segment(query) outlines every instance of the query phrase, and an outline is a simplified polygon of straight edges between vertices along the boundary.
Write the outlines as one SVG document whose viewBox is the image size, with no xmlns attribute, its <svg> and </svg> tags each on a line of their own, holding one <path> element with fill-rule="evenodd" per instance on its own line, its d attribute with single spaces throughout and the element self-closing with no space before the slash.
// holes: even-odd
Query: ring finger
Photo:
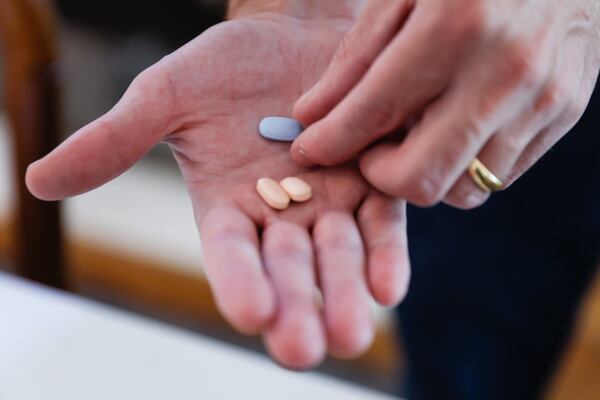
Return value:
<svg viewBox="0 0 600 400">
<path fill-rule="evenodd" d="M 496 134 L 492 136 L 480 152 L 478 158 L 497 178 L 505 184 L 516 162 L 531 141 L 546 127 L 562 113 L 566 106 L 563 91 L 556 86 L 552 85 L 545 88 L 536 100 L 531 110 L 506 127 L 499 130 Z M 469 172 L 465 172 L 455 183 L 444 199 L 445 203 L 458 208 L 469 209 L 482 205 L 489 198 L 490 193 L 482 190 L 475 182 Z"/>
</svg>

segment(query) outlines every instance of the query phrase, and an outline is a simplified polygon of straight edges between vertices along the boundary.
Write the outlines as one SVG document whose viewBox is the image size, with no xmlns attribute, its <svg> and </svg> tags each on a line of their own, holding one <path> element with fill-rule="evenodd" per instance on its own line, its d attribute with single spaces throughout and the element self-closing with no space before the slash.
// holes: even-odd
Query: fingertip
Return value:
<svg viewBox="0 0 600 400">
<path fill-rule="evenodd" d="M 258 240 L 255 223 L 238 208 L 227 206 L 209 208 L 207 212 L 201 214 L 201 218 L 198 222 L 204 255 L 204 270 L 211 286 L 218 309 L 228 322 L 241 333 L 254 334 L 263 331 L 273 318 L 276 308 L 276 299 L 274 290 L 265 274 L 258 249 Z M 199 205 L 194 202 L 195 209 Z"/>
<path fill-rule="evenodd" d="M 344 154 L 341 149 L 343 147 L 337 145 L 335 139 L 329 136 L 324 130 L 328 123 L 319 122 L 308 129 L 300 135 L 293 144 L 291 148 L 291 155 L 294 162 L 301 166 L 308 167 L 317 165 L 324 166 L 334 166 L 342 163 L 348 160 L 352 155 Z"/>
<path fill-rule="evenodd" d="M 343 335 L 331 342 L 329 349 L 331 355 L 339 359 L 352 359 L 360 357 L 368 351 L 372 345 L 375 335 L 374 323 L 370 322 L 359 327 L 352 327 L 353 331 L 348 331 Z"/>
<path fill-rule="evenodd" d="M 297 100 L 293 107 L 292 118 L 300 122 L 304 126 L 308 126 L 313 123 L 308 116 L 311 114 L 308 111 L 307 102 L 305 99 L 309 92 L 308 92 L 304 96 Z"/>
<path fill-rule="evenodd" d="M 394 308 L 398 306 L 403 302 L 406 297 L 408 293 L 409 281 L 408 279 L 404 279 L 400 281 L 388 284 L 385 286 L 379 286 L 375 289 L 373 287 L 373 295 L 378 304 L 384 307 L 390 308 Z"/>
<path fill-rule="evenodd" d="M 371 307 L 366 302 L 362 307 L 355 304 L 351 307 L 346 307 L 344 312 L 332 313 L 327 317 L 327 322 L 330 342 L 329 347 L 330 353 L 337 358 L 344 359 L 352 359 L 360 356 L 366 352 L 371 346 L 374 340 L 375 334 L 375 330 Z"/>
<path fill-rule="evenodd" d="M 316 100 L 320 98 L 319 92 L 321 86 L 321 81 L 319 81 L 295 102 L 293 109 L 293 118 L 301 122 L 304 126 L 308 126 L 314 123 L 323 116 L 324 113 Z"/>
<path fill-rule="evenodd" d="M 385 307 L 394 307 L 399 305 L 407 295 L 410 281 L 411 272 L 408 259 L 405 257 L 385 251 L 380 251 L 370 255 L 369 266 L 369 278 L 372 294 L 377 303 Z"/>
<path fill-rule="evenodd" d="M 275 297 L 270 287 L 264 285 L 265 287 L 253 289 L 251 295 L 243 292 L 238 296 L 231 296 L 221 299 L 220 309 L 225 318 L 235 329 L 244 334 L 249 335 L 253 335 L 261 333 L 268 325 L 273 318 L 275 313 Z"/>
<path fill-rule="evenodd" d="M 389 197 L 379 193 L 372 193 L 361 207 L 358 215 L 360 226 L 365 242 L 368 257 L 367 278 L 371 294 L 376 301 L 383 306 L 390 307 L 398 305 L 406 295 L 408 288 L 411 273 L 406 228 L 406 202 Z"/>
<path fill-rule="evenodd" d="M 302 137 L 303 133 L 292 145 L 290 152 L 291 152 L 291 156 L 293 161 L 300 166 L 305 167 L 310 167 L 316 165 L 316 164 L 311 158 L 308 153 L 306 149 L 305 141 Z"/>
<path fill-rule="evenodd" d="M 30 193 L 35 197 L 41 200 L 45 200 L 42 198 L 43 193 L 39 189 L 38 182 L 36 174 L 36 162 L 30 164 L 27 168 L 25 175 L 25 184 Z"/>
<path fill-rule="evenodd" d="M 57 191 L 50 188 L 48 184 L 48 180 L 44 175 L 44 168 L 42 160 L 38 160 L 28 166 L 25 176 L 25 184 L 31 194 L 40 200 L 47 201 L 53 201 L 62 200 L 64 197 L 60 195 Z"/>
<path fill-rule="evenodd" d="M 315 314 L 306 315 L 301 317 L 302 312 L 288 312 L 279 319 L 265 337 L 266 344 L 269 352 L 277 363 L 286 368 L 293 370 L 305 370 L 313 368 L 321 364 L 325 357 L 326 353 L 326 341 L 321 322 Z"/>
</svg>

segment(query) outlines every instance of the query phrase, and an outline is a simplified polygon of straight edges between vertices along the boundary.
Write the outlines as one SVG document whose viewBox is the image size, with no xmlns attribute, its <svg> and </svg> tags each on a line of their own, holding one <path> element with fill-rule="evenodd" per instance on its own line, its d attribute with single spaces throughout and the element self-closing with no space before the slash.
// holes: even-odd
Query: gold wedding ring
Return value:
<svg viewBox="0 0 600 400">
<path fill-rule="evenodd" d="M 476 158 L 471 164 L 468 171 L 470 175 L 479 188 L 483 191 L 487 193 L 491 192 L 495 192 L 503 189 L 504 185 L 502 181 L 495 176 L 480 160 Z"/>
</svg>

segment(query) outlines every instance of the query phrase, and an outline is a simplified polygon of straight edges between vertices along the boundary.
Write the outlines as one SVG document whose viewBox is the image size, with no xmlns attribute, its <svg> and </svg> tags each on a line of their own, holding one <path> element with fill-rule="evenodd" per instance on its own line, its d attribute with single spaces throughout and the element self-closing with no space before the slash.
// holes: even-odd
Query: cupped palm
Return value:
<svg viewBox="0 0 600 400">
<path fill-rule="evenodd" d="M 265 141 L 257 133 L 257 125 L 263 116 L 290 115 L 294 101 L 320 77 L 351 21 L 345 18 L 303 19 L 267 13 L 219 24 L 139 75 L 120 101 L 111 111 L 77 132 L 45 158 L 31 165 L 26 179 L 32 193 L 46 200 L 58 199 L 88 191 L 123 173 L 159 142 L 167 143 L 173 152 L 189 190 L 204 249 L 206 271 L 222 314 L 237 328 L 248 333 L 264 332 L 269 350 L 278 361 L 291 368 L 307 368 L 319 362 L 327 349 L 340 356 L 354 356 L 368 348 L 373 336 L 369 290 L 380 303 L 396 304 L 404 294 L 409 276 L 404 225 L 404 204 L 381 195 L 368 186 L 353 163 L 333 168 L 300 168 L 291 161 L 288 144 Z M 279 212 L 268 208 L 254 189 L 258 177 L 279 179 L 298 175 L 313 187 L 314 199 Z M 324 295 L 322 304 L 318 301 L 317 288 Z"/>
</svg>

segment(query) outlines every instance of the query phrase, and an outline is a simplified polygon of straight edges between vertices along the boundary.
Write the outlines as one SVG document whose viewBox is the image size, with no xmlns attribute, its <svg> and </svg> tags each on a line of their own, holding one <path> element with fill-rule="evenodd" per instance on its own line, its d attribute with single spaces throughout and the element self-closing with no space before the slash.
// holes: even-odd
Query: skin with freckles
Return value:
<svg viewBox="0 0 600 400">
<path fill-rule="evenodd" d="M 295 104 L 294 116 L 309 128 L 295 141 L 292 150 L 293 158 L 301 165 L 335 165 L 359 155 L 361 171 L 367 180 L 381 191 L 422 206 L 430 206 L 442 201 L 459 208 L 472 208 L 483 204 L 489 195 L 479 189 L 465 171 L 477 156 L 507 187 L 526 171 L 578 122 L 587 106 L 600 70 L 600 2 L 592 0 L 370 0 L 363 14 L 344 39 L 323 78 Z M 403 141 L 384 140 L 401 128 L 409 128 Z"/>
<path fill-rule="evenodd" d="M 217 25 L 181 49 L 168 56 L 136 78 L 120 102 L 110 112 L 78 131 L 48 156 L 30 166 L 27 176 L 28 188 L 41 199 L 54 200 L 92 190 L 126 171 L 158 142 L 166 143 L 172 150 L 189 190 L 205 254 L 205 269 L 219 307 L 225 317 L 242 332 L 263 334 L 268 348 L 276 361 L 295 370 L 316 366 L 328 351 L 340 357 L 356 357 L 370 346 L 374 330 L 369 300 L 373 297 L 384 305 L 398 304 L 406 290 L 409 273 L 406 248 L 404 203 L 377 192 L 364 181 L 355 162 L 327 169 L 298 167 L 291 159 L 288 144 L 266 141 L 257 134 L 257 125 L 267 115 L 291 115 L 293 102 L 319 78 L 352 21 L 351 16 L 296 17 L 279 13 L 260 12 Z M 257 179 L 267 176 L 277 180 L 297 175 L 313 188 L 312 201 L 294 204 L 281 213 L 268 207 L 255 190 Z M 317 289 L 324 295 L 322 308 L 316 300 Z"/>
</svg>

